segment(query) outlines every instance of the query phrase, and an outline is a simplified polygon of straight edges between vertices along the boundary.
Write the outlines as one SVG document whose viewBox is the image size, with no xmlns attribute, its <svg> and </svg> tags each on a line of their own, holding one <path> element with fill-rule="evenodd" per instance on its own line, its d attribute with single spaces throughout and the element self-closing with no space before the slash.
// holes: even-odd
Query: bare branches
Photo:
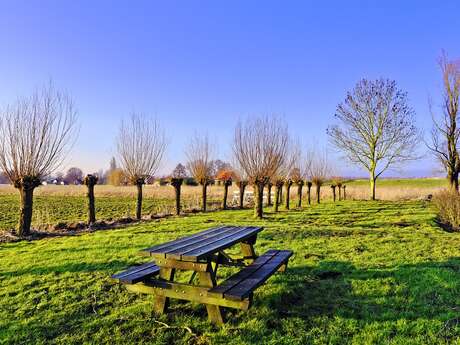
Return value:
<svg viewBox="0 0 460 345">
<path fill-rule="evenodd" d="M 460 158 L 458 150 L 458 146 L 460 135 L 460 128 L 457 126 L 460 90 L 460 61 L 452 61 L 448 59 L 447 55 L 443 52 L 438 62 L 441 70 L 443 83 L 443 101 L 441 106 L 442 112 L 440 119 L 435 116 L 431 102 L 430 103 L 430 110 L 433 121 L 433 127 L 431 133 L 431 145 L 427 144 L 428 147 L 446 170 L 450 184 L 454 188 L 458 191 L 458 178 L 460 171 Z"/>
<path fill-rule="evenodd" d="M 196 133 L 191 139 L 187 147 L 186 154 L 188 162 L 187 163 L 187 168 L 196 181 L 202 185 L 207 185 L 212 180 L 214 167 L 213 165 L 214 151 L 213 147 L 207 134 L 203 135 L 199 135 Z"/>
<path fill-rule="evenodd" d="M 275 116 L 250 119 L 243 123 L 239 122 L 235 129 L 233 148 L 233 152 L 235 159 L 240 167 L 252 182 L 262 181 L 272 176 L 280 174 L 282 169 L 286 169 L 289 164 L 287 157 L 289 140 L 287 125 L 282 120 Z"/>
<path fill-rule="evenodd" d="M 74 104 L 69 95 L 58 91 L 57 92 L 51 84 L 41 90 L 35 92 L 31 97 L 19 99 L 16 104 L 7 106 L 0 116 L 0 163 L 0 167 L 16 187 L 24 177 L 34 178 L 40 180 L 59 168 L 71 148 L 76 132 L 76 112 Z"/>
<path fill-rule="evenodd" d="M 307 174 L 309 179 L 314 185 L 319 186 L 323 185 L 326 180 L 330 177 L 331 168 L 326 151 L 316 150 L 318 151 L 310 151 L 310 162 L 308 172 Z"/>
<path fill-rule="evenodd" d="M 145 181 L 149 176 L 153 176 L 157 171 L 163 159 L 166 149 L 167 144 L 164 132 L 156 119 L 149 118 L 144 115 L 136 113 L 132 113 L 128 121 L 122 121 L 116 141 L 119 159 L 126 175 L 133 184 L 137 184 L 139 180 Z"/>
<path fill-rule="evenodd" d="M 344 102 L 338 105 L 336 116 L 340 124 L 328 127 L 328 135 L 333 145 L 343 152 L 348 160 L 364 167 L 368 170 L 373 182 L 385 171 L 389 168 L 417 158 L 414 153 L 421 137 L 420 133 L 415 126 L 415 113 L 408 104 L 406 93 L 397 88 L 396 82 L 383 79 L 372 81 L 363 79 L 357 84 L 352 92 L 348 94 Z"/>
</svg>

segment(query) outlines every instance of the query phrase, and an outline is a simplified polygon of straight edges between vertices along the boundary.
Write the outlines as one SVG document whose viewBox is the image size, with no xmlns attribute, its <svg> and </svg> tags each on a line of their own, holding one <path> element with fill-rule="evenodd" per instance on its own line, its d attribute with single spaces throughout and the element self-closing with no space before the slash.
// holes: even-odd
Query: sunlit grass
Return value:
<svg viewBox="0 0 460 345">
<path fill-rule="evenodd" d="M 437 227 L 431 205 L 423 202 L 388 202 L 349 201 L 336 204 L 326 203 L 295 211 L 270 214 L 262 221 L 253 219 L 251 210 L 219 212 L 159 220 L 122 229 L 102 231 L 82 235 L 0 245 L 0 341 L 9 344 L 29 343 L 40 344 L 58 343 L 163 344 L 348 344 L 459 344 L 460 330 L 460 234 L 446 232 Z M 227 312 L 228 322 L 222 329 L 207 323 L 205 307 L 193 304 L 173 302 L 170 314 L 157 318 L 153 312 L 151 296 L 132 295 L 109 279 L 110 275 L 132 264 L 144 262 L 147 258 L 136 255 L 140 249 L 219 224 L 262 225 L 267 229 L 260 234 L 256 247 L 259 253 L 271 248 L 292 249 L 295 253 L 285 274 L 277 275 L 256 291 L 254 306 L 247 312 Z M 165 328 L 155 320 L 167 323 L 174 328 Z M 190 333 L 181 326 L 189 326 L 195 335 Z"/>
</svg>

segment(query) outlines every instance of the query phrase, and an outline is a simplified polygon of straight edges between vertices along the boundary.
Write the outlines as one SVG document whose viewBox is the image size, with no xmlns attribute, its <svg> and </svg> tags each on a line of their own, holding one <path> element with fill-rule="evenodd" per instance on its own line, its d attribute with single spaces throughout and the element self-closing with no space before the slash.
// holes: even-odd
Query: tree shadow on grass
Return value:
<svg viewBox="0 0 460 345">
<path fill-rule="evenodd" d="M 335 319 L 349 320 L 357 326 L 356 333 L 367 327 L 376 327 L 380 330 L 389 329 L 397 333 L 398 326 L 401 322 L 411 324 L 405 333 L 397 334 L 410 340 L 412 336 L 424 336 L 431 332 L 430 342 L 448 343 L 453 339 L 457 339 L 460 335 L 460 257 L 453 257 L 441 262 L 427 262 L 403 265 L 381 269 L 377 268 L 365 269 L 357 268 L 350 263 L 337 261 L 323 261 L 317 266 L 299 266 L 289 267 L 287 272 L 276 276 L 269 284 L 277 284 L 276 292 L 257 298 L 257 290 L 254 308 L 264 309 L 264 321 L 266 328 L 247 330 L 253 333 L 250 337 L 255 339 L 267 336 L 267 330 L 280 331 L 290 322 L 295 323 L 301 322 L 304 328 L 301 332 L 308 333 L 310 328 L 334 328 Z M 344 339 L 353 335 L 335 328 L 336 335 Z"/>
<path fill-rule="evenodd" d="M 60 265 L 50 266 L 52 265 L 42 266 L 30 266 L 23 269 L 11 271 L 4 271 L 0 272 L 0 278 L 18 277 L 29 274 L 38 275 L 56 274 L 69 272 L 72 273 L 78 273 L 102 271 L 107 271 L 109 277 L 113 272 L 117 272 L 126 268 L 131 265 L 136 265 L 132 261 L 122 260 L 109 260 L 111 261 L 96 263 L 90 263 L 82 262 L 78 263 L 74 262 L 70 262 Z"/>
</svg>

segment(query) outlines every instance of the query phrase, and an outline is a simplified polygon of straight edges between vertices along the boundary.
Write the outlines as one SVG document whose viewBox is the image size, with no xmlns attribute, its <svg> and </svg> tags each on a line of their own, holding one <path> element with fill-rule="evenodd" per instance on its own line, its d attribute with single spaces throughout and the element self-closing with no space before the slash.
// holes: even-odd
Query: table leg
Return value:
<svg viewBox="0 0 460 345">
<path fill-rule="evenodd" d="M 160 296 L 156 296 L 155 298 L 154 307 L 155 311 L 157 314 L 161 314 L 165 313 L 169 305 L 169 299 L 168 297 Z M 173 281 L 175 272 L 175 269 L 169 268 L 160 268 L 159 277 L 164 280 Z"/>
<path fill-rule="evenodd" d="M 208 319 L 213 323 L 218 325 L 222 325 L 224 323 L 222 310 L 220 306 L 205 304 L 208 314 Z M 200 285 L 206 287 L 216 287 L 216 282 L 215 273 L 213 272 L 211 267 L 211 270 L 206 272 L 199 272 L 199 277 Z"/>
<path fill-rule="evenodd" d="M 257 257 L 254 247 L 255 241 L 256 243 L 257 236 L 255 236 L 243 242 L 241 242 L 241 251 L 245 260 L 249 259 L 250 260 L 255 260 Z"/>
</svg>

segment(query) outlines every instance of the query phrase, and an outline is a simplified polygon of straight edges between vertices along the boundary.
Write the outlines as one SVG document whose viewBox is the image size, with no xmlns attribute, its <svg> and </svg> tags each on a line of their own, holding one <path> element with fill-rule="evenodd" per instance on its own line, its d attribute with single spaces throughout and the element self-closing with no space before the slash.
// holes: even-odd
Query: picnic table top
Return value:
<svg viewBox="0 0 460 345">
<path fill-rule="evenodd" d="M 221 227 L 212 228 L 201 232 L 142 250 L 141 254 L 155 257 L 185 261 L 198 262 L 234 245 L 234 244 L 242 242 L 251 238 L 264 229 L 260 227 L 221 226 Z"/>
</svg>

